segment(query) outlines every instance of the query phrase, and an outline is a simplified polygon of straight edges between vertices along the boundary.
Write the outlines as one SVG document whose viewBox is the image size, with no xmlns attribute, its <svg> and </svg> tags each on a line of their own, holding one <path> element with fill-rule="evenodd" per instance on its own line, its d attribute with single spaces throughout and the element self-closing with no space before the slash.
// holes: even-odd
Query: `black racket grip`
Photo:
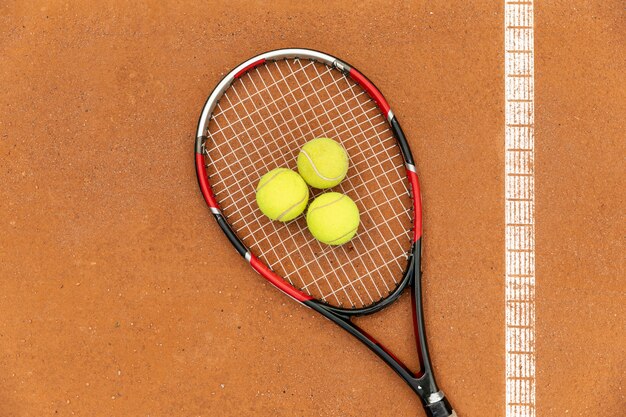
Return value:
<svg viewBox="0 0 626 417">
<path fill-rule="evenodd" d="M 429 404 L 425 404 L 426 415 L 429 417 L 458 417 L 452 408 L 452 407 L 445 397 L 440 400 L 436 402 Z"/>
</svg>

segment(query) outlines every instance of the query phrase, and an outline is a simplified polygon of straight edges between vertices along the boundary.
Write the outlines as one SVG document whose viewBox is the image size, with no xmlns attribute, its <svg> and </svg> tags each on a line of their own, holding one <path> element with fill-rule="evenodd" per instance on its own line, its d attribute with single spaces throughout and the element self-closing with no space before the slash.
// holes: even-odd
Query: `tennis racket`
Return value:
<svg viewBox="0 0 626 417">
<path fill-rule="evenodd" d="M 457 416 L 434 379 L 427 347 L 421 296 L 421 200 L 418 179 L 412 155 L 400 125 L 382 94 L 367 78 L 347 63 L 327 54 L 307 49 L 282 49 L 264 53 L 247 60 L 228 73 L 211 93 L 201 113 L 195 143 L 195 163 L 200 190 L 219 226 L 240 255 L 264 278 L 281 291 L 340 326 L 359 340 L 386 362 L 418 395 L 429 417 Z M 308 141 L 317 137 L 329 137 L 340 142 L 349 154 L 350 166 L 346 179 L 334 189 L 351 197 L 360 209 L 361 221 L 357 234 L 349 243 L 339 246 L 324 245 L 315 240 L 307 230 L 304 215 L 287 223 L 273 222 L 262 214 L 255 201 L 255 188 L 261 176 L 274 168 L 283 167 L 294 169 L 300 148 Z M 373 314 L 393 303 L 408 286 L 412 293 L 414 326 L 421 370 L 413 372 L 383 346 L 351 320 L 354 316 Z M 313 198 L 323 191 L 313 190 Z"/>
</svg>

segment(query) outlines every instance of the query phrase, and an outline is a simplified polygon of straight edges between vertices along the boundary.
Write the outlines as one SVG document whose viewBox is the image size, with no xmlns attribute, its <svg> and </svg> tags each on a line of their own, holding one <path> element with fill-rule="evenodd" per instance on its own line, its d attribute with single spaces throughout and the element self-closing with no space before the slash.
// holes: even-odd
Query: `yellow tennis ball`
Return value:
<svg viewBox="0 0 626 417">
<path fill-rule="evenodd" d="M 348 156 L 344 148 L 337 142 L 329 138 L 316 138 L 306 143 L 301 150 L 297 160 L 298 171 L 302 177 L 310 186 L 320 189 L 324 189 L 333 187 L 340 183 L 346 176 L 348 169 Z"/>
<path fill-rule="evenodd" d="M 345 243 L 352 239 L 356 233 L 360 222 L 359 211 L 354 201 L 349 196 L 334 192 L 330 192 L 318 196 L 310 205 L 306 217 L 308 227 L 313 236 L 318 240 L 323 243 L 331 245 L 340 245 Z"/>
<path fill-rule="evenodd" d="M 309 190 L 303 179 L 295 172 L 286 168 L 277 168 L 263 175 L 258 184 L 256 190 L 256 200 L 261 212 L 271 219 L 285 222 L 293 219 L 301 214 L 306 207 L 309 197 Z"/>
</svg>

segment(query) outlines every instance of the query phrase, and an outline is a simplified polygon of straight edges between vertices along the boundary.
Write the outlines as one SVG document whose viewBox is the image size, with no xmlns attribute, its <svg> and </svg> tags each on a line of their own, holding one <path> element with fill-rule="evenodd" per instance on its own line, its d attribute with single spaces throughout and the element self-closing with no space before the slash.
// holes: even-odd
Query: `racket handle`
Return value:
<svg viewBox="0 0 626 417">
<path fill-rule="evenodd" d="M 448 401 L 444 396 L 441 399 L 429 404 L 425 404 L 426 415 L 429 417 L 458 417 Z"/>
</svg>

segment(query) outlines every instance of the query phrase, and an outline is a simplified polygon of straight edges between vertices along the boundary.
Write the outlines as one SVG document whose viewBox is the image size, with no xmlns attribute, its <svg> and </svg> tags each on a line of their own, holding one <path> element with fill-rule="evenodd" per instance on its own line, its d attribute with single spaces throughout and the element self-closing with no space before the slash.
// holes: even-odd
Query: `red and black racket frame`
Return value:
<svg viewBox="0 0 626 417">
<path fill-rule="evenodd" d="M 422 210 L 420 188 L 413 158 L 408 143 L 397 119 L 384 97 L 371 81 L 347 63 L 324 53 L 307 49 L 283 49 L 262 54 L 239 65 L 222 80 L 208 99 L 199 122 L 195 145 L 195 161 L 197 178 L 201 192 L 210 210 L 221 229 L 240 255 L 265 279 L 284 293 L 300 303 L 316 311 L 345 330 L 359 340 L 377 355 L 403 379 L 420 398 L 428 417 L 441 417 L 456 416 L 450 404 L 436 383 L 430 360 L 426 338 L 422 300 L 421 266 L 422 244 Z M 277 274 L 251 252 L 228 224 L 213 193 L 208 179 L 205 143 L 209 139 L 206 135 L 210 114 L 207 110 L 211 100 L 216 100 L 231 83 L 248 71 L 269 61 L 283 58 L 313 59 L 324 63 L 342 72 L 361 86 L 376 103 L 387 120 L 403 156 L 406 168 L 409 190 L 413 203 L 413 224 L 412 244 L 408 254 L 407 266 L 402 279 L 397 286 L 389 295 L 378 302 L 361 308 L 340 308 L 316 299 L 292 285 Z M 407 287 L 411 288 L 414 328 L 420 368 L 417 372 L 412 371 L 389 350 L 351 320 L 352 317 L 371 314 L 384 308 L 394 302 Z"/>
</svg>

